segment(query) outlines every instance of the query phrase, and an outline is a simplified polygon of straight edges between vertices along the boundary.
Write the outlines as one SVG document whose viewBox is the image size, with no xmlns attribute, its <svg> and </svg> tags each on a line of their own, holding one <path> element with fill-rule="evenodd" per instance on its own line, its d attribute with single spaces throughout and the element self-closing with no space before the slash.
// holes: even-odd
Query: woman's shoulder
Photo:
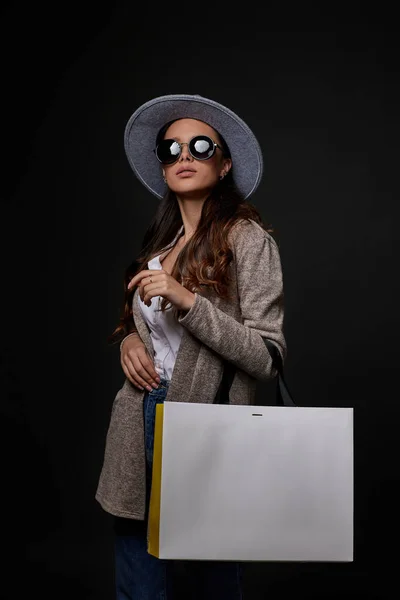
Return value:
<svg viewBox="0 0 400 600">
<path fill-rule="evenodd" d="M 229 231 L 228 238 L 235 247 L 243 243 L 247 245 L 252 244 L 260 244 L 265 238 L 274 245 L 277 246 L 276 242 L 272 235 L 267 231 L 257 222 L 250 218 L 243 218 L 236 221 Z"/>
</svg>

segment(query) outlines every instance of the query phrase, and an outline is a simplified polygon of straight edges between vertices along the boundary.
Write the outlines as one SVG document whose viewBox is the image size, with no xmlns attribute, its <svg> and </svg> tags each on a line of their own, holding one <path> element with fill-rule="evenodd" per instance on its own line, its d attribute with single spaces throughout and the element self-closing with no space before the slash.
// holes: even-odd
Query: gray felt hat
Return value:
<svg viewBox="0 0 400 600">
<path fill-rule="evenodd" d="M 263 161 L 261 149 L 257 140 L 251 130 L 243 120 L 228 108 L 210 99 L 197 95 L 176 94 L 163 96 L 152 99 L 141 106 L 132 114 L 126 126 L 124 140 L 126 153 L 130 164 L 135 174 L 147 189 L 159 198 L 163 197 L 167 189 L 158 160 L 154 152 L 157 134 L 166 123 L 172 120 L 182 118 L 191 118 L 203 121 L 215 129 L 223 136 L 230 150 L 233 167 L 232 171 L 235 184 L 245 198 L 253 194 L 260 182 L 263 170 Z"/>
</svg>

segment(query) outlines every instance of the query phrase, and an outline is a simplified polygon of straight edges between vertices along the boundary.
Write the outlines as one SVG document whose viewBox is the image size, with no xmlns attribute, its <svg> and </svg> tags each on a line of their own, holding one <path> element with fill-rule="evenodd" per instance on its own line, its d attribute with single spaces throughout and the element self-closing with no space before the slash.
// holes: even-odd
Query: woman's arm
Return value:
<svg viewBox="0 0 400 600">
<path fill-rule="evenodd" d="M 286 344 L 283 333 L 284 308 L 283 303 L 283 283 L 281 265 L 278 247 L 272 237 L 258 226 L 252 223 L 246 223 L 236 228 L 232 236 L 235 259 L 239 299 L 243 320 L 243 324 L 217 307 L 207 298 L 196 293 L 194 304 L 186 314 L 178 320 L 184 326 L 201 341 L 223 357 L 258 380 L 267 380 L 275 376 L 276 372 L 272 367 L 272 359 L 262 338 L 267 338 L 276 344 L 283 359 L 286 355 Z"/>
</svg>

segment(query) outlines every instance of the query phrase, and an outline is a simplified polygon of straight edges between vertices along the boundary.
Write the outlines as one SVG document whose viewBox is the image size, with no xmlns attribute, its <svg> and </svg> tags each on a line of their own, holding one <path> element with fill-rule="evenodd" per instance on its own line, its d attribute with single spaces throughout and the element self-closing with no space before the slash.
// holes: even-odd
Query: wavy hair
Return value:
<svg viewBox="0 0 400 600">
<path fill-rule="evenodd" d="M 218 181 L 203 205 L 199 222 L 194 234 L 178 254 L 171 275 L 182 285 L 194 293 L 211 285 L 217 295 L 224 298 L 229 298 L 228 291 L 230 281 L 229 266 L 233 259 L 233 253 L 228 243 L 228 235 L 231 229 L 238 221 L 251 219 L 258 223 L 264 230 L 271 234 L 274 230 L 265 226 L 256 206 L 244 199 L 235 186 L 233 176 L 234 164 L 223 179 Z M 137 273 L 148 268 L 148 261 L 162 252 L 173 247 L 172 243 L 183 223 L 176 194 L 169 189 L 159 204 L 148 228 L 144 235 L 138 257 L 126 268 L 124 278 L 124 299 L 119 322 L 108 339 L 109 344 L 117 343 L 134 328 L 132 309 L 132 301 L 137 285 L 128 291 L 127 287 L 130 281 Z M 183 312 L 170 304 L 164 297 L 159 307 L 162 312 L 171 307 L 175 317 L 179 318 Z M 173 120 L 160 129 L 156 143 L 163 138 L 164 133 Z M 230 157 L 229 149 L 220 133 L 224 156 Z"/>
</svg>

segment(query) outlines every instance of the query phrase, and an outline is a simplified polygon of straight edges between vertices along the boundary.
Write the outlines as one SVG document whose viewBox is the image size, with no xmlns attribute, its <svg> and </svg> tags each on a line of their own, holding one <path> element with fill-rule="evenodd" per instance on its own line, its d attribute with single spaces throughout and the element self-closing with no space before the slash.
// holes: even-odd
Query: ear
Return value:
<svg viewBox="0 0 400 600">
<path fill-rule="evenodd" d="M 223 161 L 222 168 L 220 172 L 220 176 L 226 176 L 227 172 L 228 173 L 232 166 L 232 160 L 228 158 L 225 158 Z"/>
</svg>

